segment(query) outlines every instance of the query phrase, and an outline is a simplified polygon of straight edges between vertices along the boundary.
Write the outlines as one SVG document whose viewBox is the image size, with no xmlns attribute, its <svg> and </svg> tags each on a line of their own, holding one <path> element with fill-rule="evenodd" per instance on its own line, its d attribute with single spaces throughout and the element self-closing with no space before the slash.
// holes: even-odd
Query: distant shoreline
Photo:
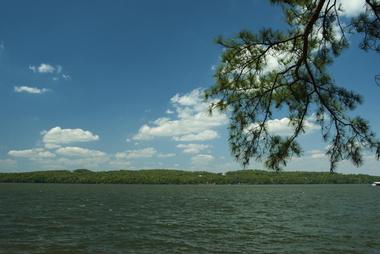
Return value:
<svg viewBox="0 0 380 254">
<path fill-rule="evenodd" d="M 224 184 L 228 185 L 243 184 L 370 184 L 376 181 L 380 181 L 380 176 L 373 176 L 362 174 L 341 174 L 337 173 L 331 174 L 327 172 L 314 172 L 296 171 L 278 172 L 259 170 L 248 170 L 230 171 L 223 174 L 204 171 L 189 171 L 160 169 L 142 170 L 97 171 L 92 171 L 85 169 L 78 169 L 73 171 L 65 170 L 24 172 L 20 173 L 0 173 L 0 183 L 59 183 L 82 184 Z"/>
</svg>

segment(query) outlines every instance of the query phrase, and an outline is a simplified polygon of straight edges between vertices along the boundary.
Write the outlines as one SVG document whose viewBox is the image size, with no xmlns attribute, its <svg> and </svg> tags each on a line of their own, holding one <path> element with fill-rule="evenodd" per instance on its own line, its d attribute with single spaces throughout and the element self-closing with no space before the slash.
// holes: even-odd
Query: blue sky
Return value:
<svg viewBox="0 0 380 254">
<path fill-rule="evenodd" d="M 243 29 L 257 30 L 263 27 L 282 27 L 281 11 L 264 1 L 246 0 L 236 1 L 232 0 L 204 1 L 197 0 L 127 1 L 13 1 L 2 1 L 0 16 L 0 172 L 57 169 L 91 168 L 95 170 L 153 168 L 204 169 L 217 172 L 241 168 L 230 156 L 226 132 L 228 120 L 226 114 L 217 114 L 210 118 L 206 116 L 207 105 L 200 99 L 202 90 L 213 85 L 213 66 L 217 64 L 222 49 L 213 43 L 217 35 L 232 36 Z M 364 96 L 366 102 L 355 112 L 370 120 L 374 131 L 380 134 L 380 121 L 378 115 L 380 88 L 376 87 L 373 77 L 380 72 L 380 57 L 374 53 L 361 51 L 357 48 L 358 38 L 351 36 L 352 47 L 341 56 L 331 68 L 331 72 L 338 83 L 357 91 Z M 301 139 L 305 152 L 303 157 L 292 161 L 286 170 L 328 170 L 328 161 L 323 155 L 326 145 L 322 143 L 318 129 L 311 123 L 310 130 Z M 343 161 L 337 171 L 380 175 L 380 163 L 368 154 L 365 165 L 358 169 Z M 346 16 L 356 15 L 362 1 L 356 0 L 346 6 Z M 286 118 L 272 121 L 275 131 L 286 133 Z M 252 163 L 251 167 L 261 167 L 260 163 Z"/>
</svg>

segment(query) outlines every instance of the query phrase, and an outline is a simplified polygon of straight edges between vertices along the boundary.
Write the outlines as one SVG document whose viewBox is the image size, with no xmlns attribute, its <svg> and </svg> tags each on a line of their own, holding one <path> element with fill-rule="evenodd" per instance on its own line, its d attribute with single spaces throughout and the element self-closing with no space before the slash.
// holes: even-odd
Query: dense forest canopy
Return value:
<svg viewBox="0 0 380 254">
<path fill-rule="evenodd" d="M 248 170 L 232 171 L 225 173 L 215 173 L 203 171 L 187 171 L 159 169 L 145 170 L 130 170 L 108 171 L 95 172 L 85 169 L 80 169 L 72 171 L 65 170 L 55 171 L 41 171 L 18 173 L 0 173 L 0 183 L 86 183 L 90 184 L 101 183 L 130 184 L 334 184 L 338 183 L 365 184 L 373 183 L 375 181 L 380 181 L 380 177 L 360 174 L 352 174 L 348 175 L 340 174 L 330 174 L 326 172 L 275 172 L 259 170 Z"/>
</svg>

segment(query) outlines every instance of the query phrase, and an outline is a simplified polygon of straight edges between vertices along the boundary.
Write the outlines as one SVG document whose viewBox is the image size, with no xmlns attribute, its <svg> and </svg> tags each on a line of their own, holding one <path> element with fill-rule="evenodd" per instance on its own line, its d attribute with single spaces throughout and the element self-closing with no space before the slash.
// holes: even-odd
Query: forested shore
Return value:
<svg viewBox="0 0 380 254">
<path fill-rule="evenodd" d="M 203 171 L 189 171 L 161 169 L 141 170 L 96 171 L 92 171 L 85 169 L 78 169 L 73 171 L 65 170 L 24 172 L 20 173 L 0 173 L 0 183 L 75 183 L 98 184 L 368 184 L 376 181 L 380 181 L 380 176 L 373 176 L 362 174 L 342 174 L 336 173 L 332 174 L 325 172 L 283 171 L 279 172 L 260 170 L 246 170 L 232 171 L 224 173 L 215 173 Z"/>
</svg>

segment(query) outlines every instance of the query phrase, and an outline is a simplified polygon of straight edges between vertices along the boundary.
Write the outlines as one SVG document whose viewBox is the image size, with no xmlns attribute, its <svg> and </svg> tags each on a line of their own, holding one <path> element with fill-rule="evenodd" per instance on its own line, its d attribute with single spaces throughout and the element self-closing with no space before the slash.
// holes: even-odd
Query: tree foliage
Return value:
<svg viewBox="0 0 380 254">
<path fill-rule="evenodd" d="M 265 164 L 268 168 L 279 170 L 294 156 L 300 156 L 303 151 L 296 139 L 305 132 L 307 120 L 311 118 L 321 126 L 323 140 L 330 144 L 327 153 L 330 159 L 330 171 L 333 172 L 340 160 L 350 159 L 355 166 L 362 165 L 364 149 L 374 151 L 378 160 L 380 156 L 380 142 L 371 130 L 368 122 L 360 116 L 352 117 L 349 113 L 362 103 L 362 96 L 335 83 L 327 68 L 349 45 L 347 37 L 348 33 L 358 33 L 364 35 L 360 47 L 365 50 L 372 50 L 380 52 L 380 0 L 366 0 L 366 11 L 355 18 L 351 19 L 349 23 L 341 17 L 342 10 L 336 0 L 271 0 L 272 4 L 280 5 L 284 13 L 288 30 L 263 29 L 255 33 L 248 31 L 242 31 L 235 38 L 227 39 L 221 37 L 216 40 L 224 49 L 221 57 L 221 61 L 215 72 L 216 84 L 206 91 L 206 98 L 218 99 L 210 106 L 210 111 L 217 110 L 227 111 L 230 115 L 229 139 L 232 155 L 246 167 L 252 158 L 259 160 L 265 159 Z M 285 137 L 271 132 L 268 127 L 268 122 L 283 112 L 288 112 L 289 124 L 292 128 L 292 134 Z"/>
</svg>

